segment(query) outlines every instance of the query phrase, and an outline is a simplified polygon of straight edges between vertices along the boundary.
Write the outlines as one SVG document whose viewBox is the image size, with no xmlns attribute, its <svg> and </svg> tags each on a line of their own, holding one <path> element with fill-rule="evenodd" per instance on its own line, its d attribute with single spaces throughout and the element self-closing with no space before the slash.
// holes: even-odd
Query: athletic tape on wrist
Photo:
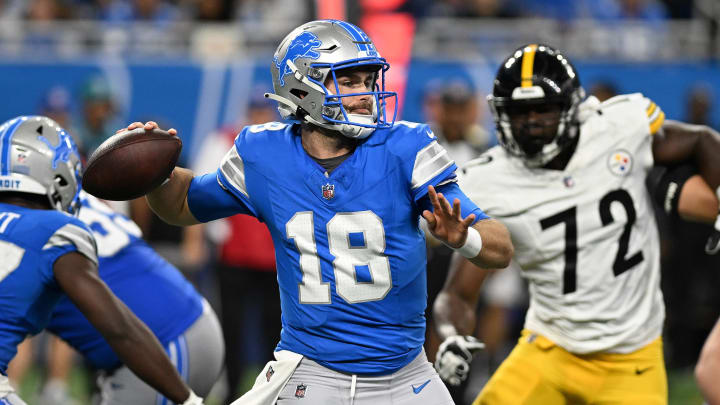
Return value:
<svg viewBox="0 0 720 405">
<path fill-rule="evenodd" d="M 460 247 L 454 250 L 461 254 L 463 256 L 469 259 L 475 258 L 481 250 L 482 246 L 482 240 L 480 235 L 478 231 L 471 227 L 468 230 L 467 238 L 464 244 Z"/>
</svg>

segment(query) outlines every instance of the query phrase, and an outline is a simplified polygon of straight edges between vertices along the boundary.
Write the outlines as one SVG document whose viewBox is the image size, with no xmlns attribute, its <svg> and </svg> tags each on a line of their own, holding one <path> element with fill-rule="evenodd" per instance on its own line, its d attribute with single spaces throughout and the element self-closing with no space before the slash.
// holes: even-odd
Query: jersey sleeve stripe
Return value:
<svg viewBox="0 0 720 405">
<path fill-rule="evenodd" d="M 421 186 L 455 163 L 447 153 L 444 148 L 434 141 L 419 151 L 416 156 L 412 174 L 412 188 L 414 189 Z"/>
<path fill-rule="evenodd" d="M 223 159 L 220 166 L 221 173 L 222 173 L 230 185 L 246 197 L 249 198 L 245 181 L 244 164 L 242 159 L 237 152 L 236 147 L 232 147 L 227 153 Z"/>
<path fill-rule="evenodd" d="M 659 112 L 657 116 L 654 120 L 650 122 L 650 132 L 651 134 L 655 134 L 660 128 L 664 122 L 665 118 L 665 114 L 658 108 Z"/>
<path fill-rule="evenodd" d="M 457 177 L 454 177 L 443 181 L 439 183 L 435 186 L 436 188 L 450 183 L 456 183 L 458 182 Z"/>
<path fill-rule="evenodd" d="M 43 250 L 47 250 L 52 248 L 71 244 L 75 246 L 79 252 L 85 256 L 97 265 L 98 264 L 96 244 L 92 235 L 82 228 L 72 224 L 67 224 L 59 229 L 51 236 L 43 247 Z"/>
<path fill-rule="evenodd" d="M 657 109 L 657 105 L 653 102 L 651 102 L 649 106 L 648 108 L 647 106 L 646 112 L 648 117 L 652 117 L 654 113 L 655 113 Z"/>
</svg>

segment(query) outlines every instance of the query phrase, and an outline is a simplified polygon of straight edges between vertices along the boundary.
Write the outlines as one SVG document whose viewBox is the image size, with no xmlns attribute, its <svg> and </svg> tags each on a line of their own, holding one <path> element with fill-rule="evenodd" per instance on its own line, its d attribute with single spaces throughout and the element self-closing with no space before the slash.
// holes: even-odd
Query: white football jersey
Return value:
<svg viewBox="0 0 720 405">
<path fill-rule="evenodd" d="M 659 238 L 651 201 L 645 187 L 645 178 L 653 163 L 652 136 L 661 126 L 665 115 L 653 102 L 639 94 L 616 96 L 601 104 L 592 96 L 581 105 L 581 127 L 577 149 L 564 170 L 532 169 L 525 166 L 521 159 L 508 155 L 499 145 L 464 167 L 459 180 L 462 190 L 485 212 L 504 223 L 510 231 L 515 248 L 515 260 L 523 269 L 523 276 L 529 280 L 530 301 L 525 327 L 545 336 L 570 352 L 581 354 L 595 352 L 629 353 L 646 345 L 660 335 L 664 318 L 664 305 L 660 287 Z"/>
</svg>

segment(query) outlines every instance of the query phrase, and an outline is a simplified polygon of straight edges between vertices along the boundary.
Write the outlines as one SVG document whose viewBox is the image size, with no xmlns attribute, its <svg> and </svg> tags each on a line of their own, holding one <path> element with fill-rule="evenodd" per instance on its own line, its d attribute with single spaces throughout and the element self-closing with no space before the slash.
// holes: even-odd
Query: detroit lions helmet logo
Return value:
<svg viewBox="0 0 720 405">
<path fill-rule="evenodd" d="M 56 169 L 59 161 L 68 162 L 70 155 L 73 154 L 78 155 L 77 148 L 68 134 L 64 131 L 60 131 L 59 135 L 58 146 L 53 146 L 49 140 L 42 135 L 38 136 L 38 139 L 47 145 L 49 149 L 54 152 L 52 163 L 53 170 Z"/>
<path fill-rule="evenodd" d="M 279 71 L 278 80 L 281 86 L 285 85 L 284 77 L 287 75 L 292 73 L 290 68 L 286 62 L 290 61 L 294 63 L 296 59 L 303 57 L 313 59 L 318 59 L 320 54 L 313 50 L 320 47 L 322 43 L 314 33 L 305 31 L 296 37 L 291 41 L 283 58 L 278 60 L 278 56 L 274 57 L 274 62 Z"/>
</svg>

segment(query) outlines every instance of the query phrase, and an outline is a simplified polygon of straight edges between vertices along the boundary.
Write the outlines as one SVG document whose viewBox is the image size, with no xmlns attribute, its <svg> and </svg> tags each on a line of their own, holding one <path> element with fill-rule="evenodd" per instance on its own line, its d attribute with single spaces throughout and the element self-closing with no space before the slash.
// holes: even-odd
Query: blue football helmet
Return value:
<svg viewBox="0 0 720 405">
<path fill-rule="evenodd" d="M 295 29 L 283 39 L 276 51 L 271 65 L 274 93 L 267 93 L 266 97 L 276 100 L 279 104 L 278 109 L 283 118 L 310 123 L 326 129 L 337 131 L 348 137 L 361 139 L 370 135 L 375 129 L 392 127 L 397 113 L 397 93 L 385 91 L 385 73 L 391 66 L 378 53 L 371 39 L 359 28 L 347 22 L 335 20 L 320 20 L 307 23 Z M 357 93 L 340 94 L 337 79 L 337 72 L 344 69 L 364 67 L 376 72 L 373 91 Z M 343 98 L 371 94 L 373 105 L 371 115 L 348 113 L 342 103 Z M 395 111 L 390 119 L 386 113 L 386 99 L 395 97 Z M 334 83 L 329 89 L 325 84 L 328 78 L 332 78 Z"/>
</svg>

